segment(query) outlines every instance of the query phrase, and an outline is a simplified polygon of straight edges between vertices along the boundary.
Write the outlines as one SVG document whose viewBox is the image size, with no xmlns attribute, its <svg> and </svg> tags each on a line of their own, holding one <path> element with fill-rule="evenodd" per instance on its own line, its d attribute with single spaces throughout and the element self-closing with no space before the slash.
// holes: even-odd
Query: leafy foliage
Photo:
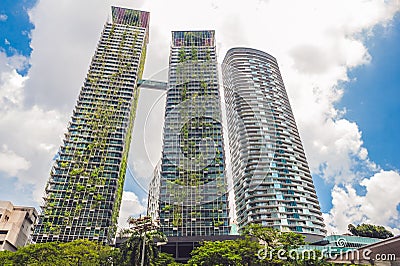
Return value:
<svg viewBox="0 0 400 266">
<path fill-rule="evenodd" d="M 130 234 L 129 239 L 122 244 L 120 248 L 121 258 L 121 262 L 117 265 L 140 265 L 142 256 L 143 240 L 143 236 L 137 232 L 129 230 L 123 234 Z M 160 232 L 156 231 L 151 231 L 146 233 L 145 242 L 145 265 L 158 265 L 154 263 L 154 261 L 158 256 L 159 252 L 155 242 L 156 240 L 161 241 L 166 241 L 166 236 Z M 159 264 L 160 265 L 164 264 Z"/>
<path fill-rule="evenodd" d="M 160 252 L 154 262 L 154 266 L 173 266 L 184 265 L 176 262 L 175 261 L 172 255 L 168 254 L 169 253 Z"/>
<path fill-rule="evenodd" d="M 296 254 L 295 249 L 304 244 L 304 236 L 293 232 L 281 232 L 275 229 L 261 226 L 260 224 L 252 224 L 242 230 L 242 237 L 235 240 L 215 241 L 206 241 L 199 247 L 192 251 L 192 257 L 187 264 L 192 265 L 235 265 L 239 266 L 260 265 L 330 265 L 321 258 L 320 253 L 316 252 L 316 256 L 303 257 L 299 256 L 293 260 L 289 256 L 285 259 L 277 255 L 280 250 L 280 255 Z"/>
<path fill-rule="evenodd" d="M 243 260 L 238 252 L 238 246 L 235 240 L 226 240 L 224 241 L 205 241 L 202 246 L 195 249 L 191 252 L 192 257 L 189 261 L 189 265 L 238 265 Z"/>
<path fill-rule="evenodd" d="M 102 245 L 101 243 L 85 240 L 77 240 L 66 243 L 53 242 L 33 244 L 20 248 L 16 252 L 4 251 L 0 251 L 0 266 L 18 265 L 43 266 L 52 266 L 57 265 L 61 266 L 78 265 L 86 266 L 99 265 L 105 266 L 108 265 L 118 265 L 122 266 L 127 265 L 140 265 L 141 261 L 141 250 L 144 239 L 137 234 L 133 234 L 125 243 L 123 243 L 120 249 Z M 164 266 L 171 266 L 182 265 L 176 263 L 171 255 L 163 253 L 159 253 L 154 240 L 162 240 L 166 237 L 155 231 L 146 234 L 145 265 Z"/>
<path fill-rule="evenodd" d="M 302 257 L 298 259 L 283 259 L 278 256 L 278 250 L 284 250 L 286 255 L 304 243 L 304 236 L 291 232 L 280 232 L 275 229 L 253 224 L 242 230 L 242 237 L 235 240 L 215 241 L 206 241 L 192 251 L 192 256 L 187 265 L 233 265 L 238 266 L 279 265 L 331 265 L 320 259 L 320 253 L 316 256 Z M 0 251 L 0 265 L 42 265 L 46 266 L 57 265 L 140 265 L 143 243 L 143 234 L 128 229 L 121 235 L 129 235 L 129 239 L 118 249 L 87 240 L 77 240 L 67 243 L 60 243 L 54 242 L 34 244 L 21 248 L 16 252 Z M 175 262 L 172 256 L 158 251 L 156 241 L 166 241 L 166 236 L 155 230 L 146 232 L 145 245 L 145 265 L 156 266 L 173 266 L 184 265 Z M 265 252 L 266 256 L 260 256 L 260 250 Z"/>
<path fill-rule="evenodd" d="M 355 226 L 352 224 L 348 224 L 348 229 L 353 235 L 358 236 L 375 238 L 384 239 L 394 236 L 392 232 L 389 231 L 382 226 L 380 226 L 369 224 L 364 224 L 363 222 L 363 224 Z"/>
<path fill-rule="evenodd" d="M 110 247 L 101 245 L 100 243 L 94 242 L 87 240 L 75 240 L 75 241 L 64 243 L 53 242 L 33 244 L 21 248 L 14 252 L 4 251 L 0 252 L 0 265 L 41 265 L 45 266 L 62 265 L 110 265 L 119 260 L 119 251 Z"/>
</svg>

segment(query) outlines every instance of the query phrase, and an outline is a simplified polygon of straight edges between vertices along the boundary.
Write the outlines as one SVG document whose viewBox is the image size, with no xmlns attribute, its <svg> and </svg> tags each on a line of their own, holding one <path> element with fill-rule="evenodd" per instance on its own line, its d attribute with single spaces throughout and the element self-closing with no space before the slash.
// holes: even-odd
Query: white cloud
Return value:
<svg viewBox="0 0 400 266">
<path fill-rule="evenodd" d="M 21 69 L 25 66 L 27 62 L 27 58 L 17 54 L 13 56 L 9 57 L 0 49 L 0 110 L 5 110 L 11 108 L 17 108 L 21 106 L 23 99 L 23 88 L 28 77 L 23 77 L 17 73 L 17 70 Z"/>
<path fill-rule="evenodd" d="M 395 222 L 396 226 L 400 226 L 399 214 L 396 209 L 400 202 L 400 187 L 396 186 L 400 180 L 400 173 L 393 171 L 381 171 L 369 179 L 364 179 L 361 183 L 361 185 L 366 187 L 367 193 L 364 199 L 363 204 L 360 210 L 364 214 L 378 224 L 386 224 Z"/>
<path fill-rule="evenodd" d="M 30 167 L 25 167 L 21 168 L 16 177 L 20 186 L 31 185 L 31 190 L 32 194 L 26 194 L 26 197 L 30 197 L 39 203 L 43 194 L 44 184 L 49 176 L 48 174 L 50 170 L 52 160 L 57 150 L 58 146 L 61 142 L 61 135 L 66 125 L 62 116 L 57 111 L 45 111 L 36 106 L 29 109 L 18 109 L 0 112 L 0 145 L 7 145 L 11 150 L 25 159 Z M 6 165 L 12 165 L 14 162 L 10 160 L 1 161 Z"/>
<path fill-rule="evenodd" d="M 142 214 L 146 214 L 147 206 L 140 202 L 137 196 L 134 192 L 126 191 L 123 192 L 123 193 L 120 212 L 119 215 L 118 224 L 119 228 L 125 228 L 129 227 L 127 221 L 129 217 L 137 217 Z"/>
<path fill-rule="evenodd" d="M 8 149 L 7 145 L 3 145 L 2 149 L 0 152 L 0 171 L 2 171 L 11 176 L 15 176 L 19 171 L 29 169 L 30 165 L 30 163 L 24 158 L 18 155 L 14 152 Z"/>
<path fill-rule="evenodd" d="M 26 78 L 21 76 L 14 70 L 11 72 L 5 72 L 1 73 L 0 80 L 1 87 L 0 88 L 0 105 L 2 109 L 6 108 L 20 105 L 22 101 L 23 97 L 21 88 L 23 87 L 23 83 L 25 82 Z"/>
<path fill-rule="evenodd" d="M 5 21 L 9 18 L 8 17 L 6 14 L 0 14 L 0 21 Z"/>
<path fill-rule="evenodd" d="M 8 58 L 4 53 L 0 51 L 0 144 L 3 148 L 0 152 L 0 171 L 3 171 L 1 178 L 9 178 L 16 177 L 17 181 L 17 190 L 27 185 L 30 185 L 31 194 L 27 193 L 26 196 L 32 201 L 40 202 L 43 193 L 44 183 L 47 179 L 51 160 L 57 150 L 56 146 L 60 143 L 60 136 L 65 127 L 65 123 L 61 122 L 63 117 L 55 110 L 46 111 L 36 105 L 29 108 L 24 107 L 25 84 L 28 78 L 20 75 L 16 71 L 26 64 L 27 58 L 17 54 Z"/>
<path fill-rule="evenodd" d="M 332 191 L 332 201 L 333 207 L 328 214 L 324 215 L 325 221 L 327 225 L 329 232 L 343 233 L 347 231 L 347 226 L 351 223 L 355 224 L 368 223 L 379 225 L 383 225 L 396 234 L 400 234 L 400 217 L 397 208 L 400 203 L 400 187 L 396 185 L 400 179 L 400 173 L 393 171 L 380 171 L 370 178 L 361 180 L 361 186 L 365 187 L 366 195 L 359 195 L 355 189 L 350 185 L 343 187 L 335 186 Z"/>
<path fill-rule="evenodd" d="M 30 18 L 35 26 L 31 33 L 32 38 L 31 45 L 33 49 L 30 61 L 33 67 L 29 71 L 30 80 L 26 83 L 26 104 L 31 105 L 39 105 L 45 108 L 54 109 L 70 114 L 85 77 L 103 27 L 111 11 L 110 6 L 116 4 L 124 6 L 132 5 L 131 1 L 102 1 L 90 0 L 82 2 L 78 1 L 61 0 L 57 2 L 46 0 L 38 3 L 30 12 Z M 140 1 L 134 3 L 139 6 Z"/>
</svg>

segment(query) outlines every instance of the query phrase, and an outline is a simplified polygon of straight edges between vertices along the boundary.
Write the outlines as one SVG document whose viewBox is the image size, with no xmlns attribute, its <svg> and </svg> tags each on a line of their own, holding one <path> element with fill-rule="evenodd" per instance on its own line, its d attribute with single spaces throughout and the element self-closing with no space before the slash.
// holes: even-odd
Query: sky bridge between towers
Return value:
<svg viewBox="0 0 400 266">
<path fill-rule="evenodd" d="M 167 82 L 156 81 L 152 80 L 145 80 L 143 79 L 138 81 L 138 86 L 141 88 L 153 89 L 157 90 L 166 91 L 168 87 Z"/>
</svg>

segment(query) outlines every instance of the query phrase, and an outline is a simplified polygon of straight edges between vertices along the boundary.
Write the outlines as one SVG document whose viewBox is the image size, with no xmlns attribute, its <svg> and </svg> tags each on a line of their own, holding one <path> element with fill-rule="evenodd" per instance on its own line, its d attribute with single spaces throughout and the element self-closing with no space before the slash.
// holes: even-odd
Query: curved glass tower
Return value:
<svg viewBox="0 0 400 266">
<path fill-rule="evenodd" d="M 143 73 L 148 35 L 149 12 L 140 11 L 116 7 L 112 7 L 112 21 L 105 24 L 104 28 L 89 70 L 82 88 L 63 143 L 60 148 L 58 156 L 50 172 L 50 177 L 45 190 L 45 195 L 39 222 L 35 229 L 33 240 L 37 242 L 59 241 L 65 242 L 83 238 L 112 244 L 116 230 L 124 183 L 128 152 L 130 145 L 131 135 L 139 94 L 139 89 L 137 83 Z"/>
<path fill-rule="evenodd" d="M 292 231 L 304 234 L 311 241 L 325 235 L 324 224 L 313 182 L 288 98 L 277 63 L 276 59 L 267 53 L 258 50 L 247 48 L 233 48 L 228 51 L 224 59 L 222 69 L 227 113 L 227 117 L 237 218 L 239 228 L 251 223 L 259 223 L 276 228 L 282 231 Z"/>
</svg>

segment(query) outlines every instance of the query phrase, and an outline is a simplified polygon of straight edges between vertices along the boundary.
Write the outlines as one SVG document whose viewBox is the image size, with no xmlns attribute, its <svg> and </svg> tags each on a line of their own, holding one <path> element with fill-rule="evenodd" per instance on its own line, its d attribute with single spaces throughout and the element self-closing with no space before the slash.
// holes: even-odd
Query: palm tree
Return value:
<svg viewBox="0 0 400 266">
<path fill-rule="evenodd" d="M 143 253 L 144 255 L 144 265 L 153 265 L 152 261 L 154 261 L 158 254 L 157 242 L 166 242 L 167 240 L 166 236 L 162 233 L 158 231 L 151 227 L 144 227 L 151 230 L 147 231 L 143 228 L 139 229 L 126 229 L 120 232 L 120 236 L 129 236 L 128 240 L 121 244 L 120 250 L 121 252 L 121 265 L 133 265 L 137 266 L 141 265 Z M 143 246 L 144 248 L 144 254 L 143 251 Z"/>
</svg>

